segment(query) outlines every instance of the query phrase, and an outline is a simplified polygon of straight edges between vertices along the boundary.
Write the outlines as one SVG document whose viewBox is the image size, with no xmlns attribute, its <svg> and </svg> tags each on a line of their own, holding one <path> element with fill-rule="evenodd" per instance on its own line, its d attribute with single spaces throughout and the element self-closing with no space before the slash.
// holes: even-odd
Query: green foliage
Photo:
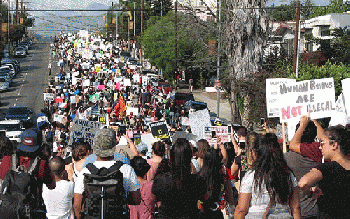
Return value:
<svg viewBox="0 0 350 219">
<path fill-rule="evenodd" d="M 283 76 L 288 75 L 289 78 L 293 78 L 298 80 L 298 81 L 315 79 L 328 78 L 334 78 L 336 97 L 342 92 L 341 80 L 345 79 L 350 77 L 349 65 L 346 65 L 342 63 L 338 64 L 334 64 L 328 61 L 325 65 L 321 66 L 317 66 L 312 64 L 302 63 L 299 66 L 299 72 L 298 70 L 299 77 L 297 78 L 293 71 L 292 65 L 290 63 L 286 63 L 280 62 L 276 69 L 276 73 L 275 77 L 279 77 Z M 280 73 L 283 72 L 283 74 Z"/>
<path fill-rule="evenodd" d="M 289 21 L 294 20 L 296 15 L 296 11 L 295 7 L 296 3 L 297 2 L 293 1 L 289 4 L 286 4 L 278 6 L 272 6 L 268 11 L 271 17 L 276 21 Z"/>
<path fill-rule="evenodd" d="M 173 12 L 169 12 L 166 16 L 160 17 L 151 17 L 148 22 L 148 27 L 144 32 L 141 38 L 141 42 L 144 48 L 146 58 L 150 60 L 151 64 L 155 66 L 159 69 L 163 69 L 165 77 L 170 80 L 173 79 L 173 73 L 175 70 L 175 23 L 174 25 L 175 18 Z M 197 27 L 192 20 L 191 22 L 189 17 L 181 13 L 178 13 L 177 49 L 178 53 L 178 68 L 186 69 L 189 67 L 194 67 L 196 63 L 205 62 L 202 60 L 197 61 L 204 56 L 207 63 L 211 63 L 208 57 L 213 57 L 208 54 L 207 42 L 208 43 L 210 32 L 208 29 Z"/>
<path fill-rule="evenodd" d="M 313 11 L 314 12 L 310 14 L 310 18 L 312 18 L 316 17 L 321 16 L 332 13 L 342 13 L 347 11 L 347 4 L 345 4 L 344 5 L 343 0 L 331 0 L 329 5 L 328 5 L 325 7 L 322 6 L 318 7 L 314 7 Z"/>
</svg>

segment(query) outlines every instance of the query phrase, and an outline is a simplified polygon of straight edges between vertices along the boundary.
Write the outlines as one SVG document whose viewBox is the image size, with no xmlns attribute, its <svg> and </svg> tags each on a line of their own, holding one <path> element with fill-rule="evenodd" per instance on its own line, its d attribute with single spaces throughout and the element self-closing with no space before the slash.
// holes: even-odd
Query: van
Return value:
<svg viewBox="0 0 350 219">
<path fill-rule="evenodd" d="M 6 136 L 7 137 L 11 140 L 15 141 L 20 142 L 20 136 L 25 129 L 24 128 L 21 121 L 19 120 L 3 120 L 5 121 L 0 121 L 0 132 L 4 131 Z"/>
</svg>

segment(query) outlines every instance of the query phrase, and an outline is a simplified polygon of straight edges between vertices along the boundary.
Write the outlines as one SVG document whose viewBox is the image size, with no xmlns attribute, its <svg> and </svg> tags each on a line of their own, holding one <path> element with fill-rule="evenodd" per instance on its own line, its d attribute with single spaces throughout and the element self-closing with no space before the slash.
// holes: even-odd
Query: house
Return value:
<svg viewBox="0 0 350 219">
<path fill-rule="evenodd" d="M 306 48 L 307 51 L 310 52 L 316 51 L 320 45 L 313 43 L 305 41 L 305 37 L 311 37 L 326 40 L 334 38 L 331 35 L 332 30 L 339 28 L 350 28 L 350 13 L 333 13 L 306 20 L 301 23 L 301 30 L 303 30 L 304 34 L 301 34 L 301 39 L 304 43 L 301 42 L 300 45 L 301 48 Z"/>
</svg>

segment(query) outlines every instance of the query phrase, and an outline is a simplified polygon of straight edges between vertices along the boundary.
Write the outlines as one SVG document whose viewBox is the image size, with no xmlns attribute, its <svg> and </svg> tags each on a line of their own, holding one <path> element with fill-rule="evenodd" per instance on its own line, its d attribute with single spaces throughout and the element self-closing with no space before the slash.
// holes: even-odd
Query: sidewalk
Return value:
<svg viewBox="0 0 350 219">
<path fill-rule="evenodd" d="M 211 112 L 216 114 L 217 112 L 217 101 L 216 96 L 217 98 L 217 93 L 208 93 L 202 90 L 198 89 L 194 90 L 193 89 L 193 94 L 196 101 L 199 101 L 207 103 L 208 108 Z M 219 108 L 220 112 L 218 117 L 225 119 L 228 121 L 232 121 L 231 116 L 231 108 L 228 100 L 226 99 L 221 98 L 220 100 L 220 104 Z M 187 89 L 179 89 L 179 92 L 189 92 L 189 90 Z"/>
</svg>

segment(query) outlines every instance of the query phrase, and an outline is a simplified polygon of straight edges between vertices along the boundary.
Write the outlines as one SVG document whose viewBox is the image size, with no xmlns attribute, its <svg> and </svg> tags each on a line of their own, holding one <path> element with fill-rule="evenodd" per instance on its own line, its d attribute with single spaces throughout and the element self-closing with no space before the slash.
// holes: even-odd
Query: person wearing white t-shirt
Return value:
<svg viewBox="0 0 350 219">
<path fill-rule="evenodd" d="M 252 170 L 247 171 L 241 182 L 238 204 L 235 210 L 234 217 L 235 219 L 239 219 L 243 218 L 250 219 L 266 218 L 273 219 L 301 219 L 300 206 L 298 183 L 295 178 L 284 159 L 282 150 L 277 140 L 276 135 L 268 133 L 257 138 L 253 145 L 252 150 L 248 151 L 248 155 L 253 161 Z"/>
<path fill-rule="evenodd" d="M 46 185 L 43 185 L 43 191 L 42 195 L 44 202 L 46 206 L 47 213 L 46 214 L 47 219 L 67 219 L 71 217 L 72 211 L 72 204 L 74 192 L 74 183 L 68 180 L 68 175 L 65 169 L 65 164 L 64 160 L 60 157 L 56 157 L 51 159 L 49 163 L 50 168 L 54 175 L 56 183 L 56 188 L 52 190 L 48 189 Z"/>
<path fill-rule="evenodd" d="M 107 169 L 114 165 L 116 161 L 114 161 L 114 155 L 116 148 L 116 132 L 111 129 L 101 129 L 96 132 L 93 143 L 93 152 L 97 155 L 97 160 L 93 164 L 99 169 L 103 167 L 107 168 Z M 134 171 L 132 167 L 127 164 L 123 164 L 119 169 L 123 176 L 123 186 L 125 191 L 128 195 L 128 199 L 129 205 L 138 205 L 141 203 L 140 184 Z M 84 174 L 90 174 L 90 172 L 85 166 L 81 171 L 76 180 L 74 190 L 74 212 L 77 219 L 81 218 L 82 205 L 83 201 L 84 183 Z"/>
</svg>

